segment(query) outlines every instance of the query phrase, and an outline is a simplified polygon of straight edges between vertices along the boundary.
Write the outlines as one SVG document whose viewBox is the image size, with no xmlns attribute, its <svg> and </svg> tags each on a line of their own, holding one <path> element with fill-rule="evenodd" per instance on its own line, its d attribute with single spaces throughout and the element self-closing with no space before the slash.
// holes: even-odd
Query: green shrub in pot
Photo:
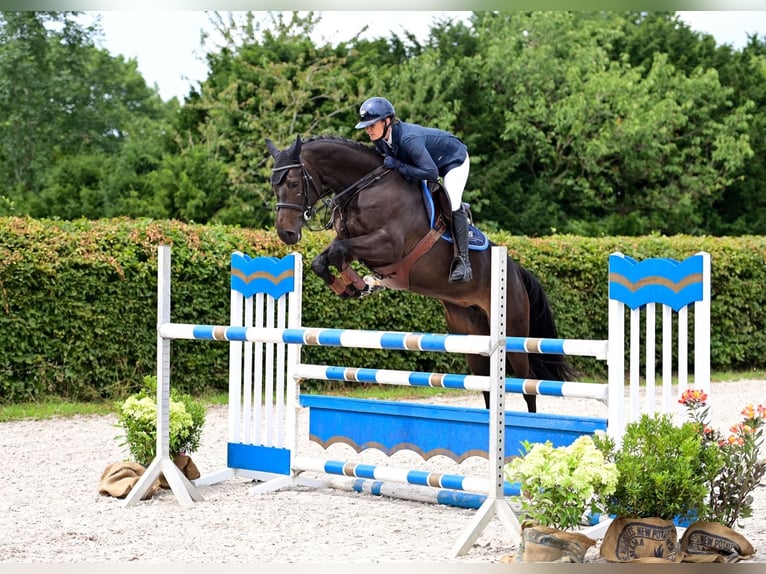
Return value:
<svg viewBox="0 0 766 574">
<path fill-rule="evenodd" d="M 133 461 L 146 466 L 153 460 L 156 454 L 156 425 L 157 419 L 156 394 L 157 376 L 147 376 L 143 379 L 145 387 L 118 405 L 118 426 L 123 429 L 124 435 L 120 446 L 127 446 Z M 169 452 L 171 460 L 178 454 L 190 454 L 198 449 L 205 420 L 206 412 L 205 406 L 187 394 L 171 389 L 169 409 Z"/>
<path fill-rule="evenodd" d="M 705 519 L 707 512 L 708 483 L 721 469 L 723 462 L 719 449 L 713 445 L 705 444 L 695 424 L 688 421 L 677 425 L 670 414 L 659 413 L 654 415 L 644 414 L 637 420 L 627 424 L 621 443 L 618 448 L 610 437 L 602 436 L 593 438 L 607 460 L 615 462 L 618 473 L 617 488 L 604 502 L 609 514 L 626 517 L 654 517 L 669 520 L 689 521 L 695 519 Z"/>
</svg>

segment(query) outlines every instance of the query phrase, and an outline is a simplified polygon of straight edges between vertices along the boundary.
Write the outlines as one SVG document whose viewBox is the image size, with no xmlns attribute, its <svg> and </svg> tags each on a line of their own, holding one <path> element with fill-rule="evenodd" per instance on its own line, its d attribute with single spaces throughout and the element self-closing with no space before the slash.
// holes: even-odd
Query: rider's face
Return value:
<svg viewBox="0 0 766 574">
<path fill-rule="evenodd" d="M 384 119 L 370 125 L 365 128 L 368 135 L 372 141 L 376 141 L 385 136 L 386 123 Z"/>
</svg>

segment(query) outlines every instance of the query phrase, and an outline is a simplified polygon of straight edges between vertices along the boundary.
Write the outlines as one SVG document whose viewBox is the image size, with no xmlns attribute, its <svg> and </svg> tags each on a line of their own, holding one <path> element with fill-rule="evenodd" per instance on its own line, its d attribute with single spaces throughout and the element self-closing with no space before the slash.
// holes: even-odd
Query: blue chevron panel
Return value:
<svg viewBox="0 0 766 574">
<path fill-rule="evenodd" d="M 231 289 L 240 292 L 244 297 L 249 297 L 257 293 L 265 293 L 276 299 L 287 293 L 291 292 L 295 289 L 294 280 L 295 255 L 290 254 L 281 259 L 265 256 L 254 258 L 247 255 L 234 253 L 231 259 Z"/>
<path fill-rule="evenodd" d="M 692 256 L 681 262 L 667 258 L 651 258 L 639 262 L 627 256 L 609 255 L 609 298 L 622 302 L 631 309 L 636 309 L 649 303 L 659 303 L 670 306 L 676 311 L 690 304 L 703 299 L 703 255 Z"/>
</svg>

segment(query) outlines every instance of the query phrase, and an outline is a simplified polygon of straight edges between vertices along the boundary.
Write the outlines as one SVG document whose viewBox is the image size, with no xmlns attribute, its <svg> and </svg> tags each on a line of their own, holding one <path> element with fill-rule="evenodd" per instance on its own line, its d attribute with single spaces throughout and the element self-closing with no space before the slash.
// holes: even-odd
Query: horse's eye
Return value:
<svg viewBox="0 0 766 574">
<path fill-rule="evenodd" d="M 295 180 L 293 180 L 289 182 L 289 187 L 293 189 L 297 188 L 299 185 L 299 181 Z"/>
</svg>

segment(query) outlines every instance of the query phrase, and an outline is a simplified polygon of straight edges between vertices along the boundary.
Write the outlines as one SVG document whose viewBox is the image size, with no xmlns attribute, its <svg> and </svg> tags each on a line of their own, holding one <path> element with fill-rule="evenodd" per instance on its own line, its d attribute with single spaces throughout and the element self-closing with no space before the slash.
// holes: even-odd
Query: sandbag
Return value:
<svg viewBox="0 0 766 574">
<path fill-rule="evenodd" d="M 658 518 L 638 518 L 618 517 L 611 522 L 604 536 L 600 549 L 601 556 L 611 562 L 632 562 L 665 563 L 680 562 L 684 556 L 678 543 L 676 527 L 672 521 Z"/>
<path fill-rule="evenodd" d="M 683 562 L 713 562 L 730 563 L 749 558 L 756 552 L 753 546 L 745 537 L 729 527 L 717 522 L 703 521 L 696 521 L 687 528 L 681 539 L 681 550 L 684 554 Z"/>
<path fill-rule="evenodd" d="M 137 463 L 128 461 L 120 461 L 108 465 L 102 473 L 98 487 L 99 494 L 111 496 L 118 498 L 123 498 L 127 496 L 143 474 L 145 470 L 143 466 Z M 146 500 L 152 497 L 159 489 L 159 480 L 155 480 L 151 487 L 147 491 L 141 499 Z"/>
<path fill-rule="evenodd" d="M 580 563 L 584 562 L 585 555 L 588 549 L 595 544 L 595 540 L 581 533 L 567 531 L 535 524 L 524 524 L 521 535 L 521 540 L 518 551 L 514 558 L 513 562 L 563 562 Z"/>
<path fill-rule="evenodd" d="M 196 479 L 200 477 L 200 471 L 189 455 L 181 453 L 175 456 L 173 461 L 187 479 L 192 480 Z M 160 472 L 159 481 L 159 487 L 165 489 L 170 489 L 170 486 L 163 474 Z"/>
</svg>

